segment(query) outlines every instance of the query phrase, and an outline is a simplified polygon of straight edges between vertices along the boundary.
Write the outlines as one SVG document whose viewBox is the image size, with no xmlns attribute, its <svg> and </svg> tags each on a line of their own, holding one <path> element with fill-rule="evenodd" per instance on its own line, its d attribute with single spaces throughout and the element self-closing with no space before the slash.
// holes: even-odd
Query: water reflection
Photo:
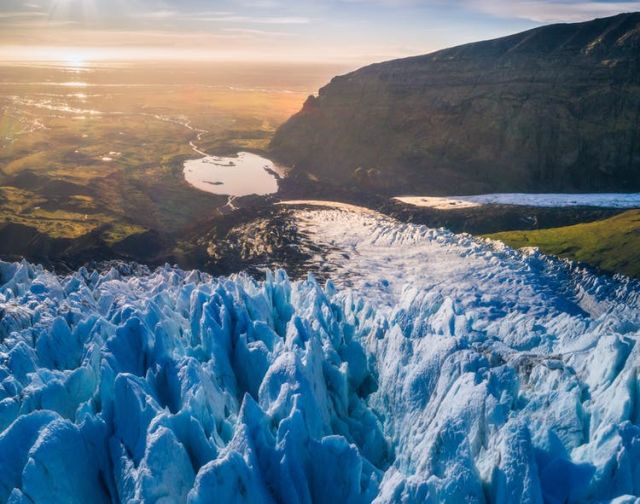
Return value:
<svg viewBox="0 0 640 504">
<path fill-rule="evenodd" d="M 258 195 L 264 195 L 276 193 L 278 189 L 278 179 L 284 176 L 284 169 L 271 161 L 258 155 L 246 152 L 241 152 L 235 157 L 224 157 L 210 156 L 185 162 L 184 169 L 185 180 L 193 186 L 201 190 L 214 194 L 235 196 Z"/>
</svg>

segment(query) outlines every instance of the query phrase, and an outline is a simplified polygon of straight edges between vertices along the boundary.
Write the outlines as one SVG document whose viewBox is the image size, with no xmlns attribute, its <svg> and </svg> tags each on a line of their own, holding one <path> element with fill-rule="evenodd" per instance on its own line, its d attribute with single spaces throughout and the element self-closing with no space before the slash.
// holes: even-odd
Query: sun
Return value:
<svg viewBox="0 0 640 504">
<path fill-rule="evenodd" d="M 65 66 L 71 69 L 75 69 L 79 70 L 85 68 L 87 64 L 86 58 L 82 55 L 77 53 L 71 53 L 64 56 Z"/>
</svg>

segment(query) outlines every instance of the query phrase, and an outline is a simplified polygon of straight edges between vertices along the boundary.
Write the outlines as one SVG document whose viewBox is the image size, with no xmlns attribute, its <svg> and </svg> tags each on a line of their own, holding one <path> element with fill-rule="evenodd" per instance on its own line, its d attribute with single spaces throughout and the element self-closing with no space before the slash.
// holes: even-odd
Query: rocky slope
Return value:
<svg viewBox="0 0 640 504">
<path fill-rule="evenodd" d="M 465 45 L 423 56 L 372 65 L 332 80 L 316 97 L 310 97 L 301 111 L 280 128 L 270 146 L 275 158 L 296 168 L 294 172 L 349 187 L 362 187 L 382 192 L 459 194 L 489 191 L 567 191 L 640 190 L 640 13 L 630 13 L 584 23 L 551 25 L 500 39 Z"/>
</svg>

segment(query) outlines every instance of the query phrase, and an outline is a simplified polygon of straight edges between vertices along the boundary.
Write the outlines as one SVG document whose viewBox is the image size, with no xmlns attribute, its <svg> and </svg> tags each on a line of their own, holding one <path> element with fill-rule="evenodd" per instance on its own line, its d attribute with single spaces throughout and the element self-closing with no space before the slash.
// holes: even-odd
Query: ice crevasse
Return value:
<svg viewBox="0 0 640 504">
<path fill-rule="evenodd" d="M 411 241 L 430 247 L 445 247 L 455 257 L 482 256 L 455 290 L 407 283 L 394 303 L 380 302 L 367 294 L 376 282 L 369 277 L 365 290 L 319 285 L 313 278 L 292 282 L 279 270 L 260 282 L 241 275 L 227 279 L 166 267 L 153 271 L 127 264 L 103 273 L 84 270 L 62 277 L 28 263 L 0 263 L 0 502 L 20 503 L 213 502 L 236 503 L 547 502 L 640 502 L 640 481 L 640 315 L 637 285 L 630 281 L 602 278 L 537 254 L 528 255 L 417 226 L 392 229 L 378 221 L 378 231 L 362 242 L 361 258 L 374 246 L 378 251 Z M 335 212 L 334 219 L 353 219 Z"/>
</svg>

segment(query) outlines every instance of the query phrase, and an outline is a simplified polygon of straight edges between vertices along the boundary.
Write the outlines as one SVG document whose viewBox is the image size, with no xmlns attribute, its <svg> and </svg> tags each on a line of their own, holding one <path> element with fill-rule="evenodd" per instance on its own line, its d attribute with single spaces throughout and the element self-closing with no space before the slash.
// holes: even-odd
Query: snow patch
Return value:
<svg viewBox="0 0 640 504">
<path fill-rule="evenodd" d="M 395 197 L 394 199 L 403 203 L 413 206 L 445 210 L 472 208 L 490 204 L 541 207 L 575 207 L 579 206 L 613 208 L 640 208 L 640 193 L 602 193 L 580 194 L 552 193 L 497 193 L 495 194 L 488 194 L 464 196 L 438 197 L 432 196 L 411 196 Z"/>
</svg>

